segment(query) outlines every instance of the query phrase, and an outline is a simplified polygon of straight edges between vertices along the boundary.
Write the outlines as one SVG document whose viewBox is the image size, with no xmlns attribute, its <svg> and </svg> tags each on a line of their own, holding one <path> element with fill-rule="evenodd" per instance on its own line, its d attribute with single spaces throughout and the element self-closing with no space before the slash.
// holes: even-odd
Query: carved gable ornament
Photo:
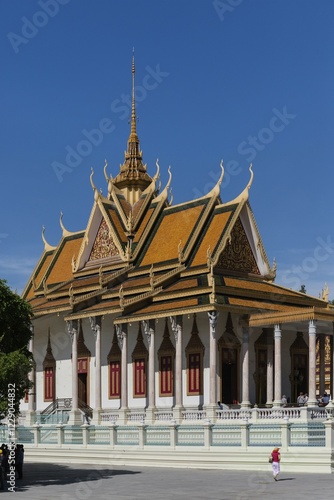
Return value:
<svg viewBox="0 0 334 500">
<path fill-rule="evenodd" d="M 160 346 L 158 350 L 158 356 L 164 355 L 168 355 L 169 354 L 173 356 L 175 355 L 175 348 L 171 341 L 170 336 L 170 334 L 168 326 L 168 318 L 166 318 L 165 323 L 165 327 L 163 337 L 163 339 Z"/>
<path fill-rule="evenodd" d="M 205 348 L 199 336 L 199 332 L 198 330 L 196 318 L 196 314 L 194 314 L 192 330 L 191 331 L 191 335 L 188 343 L 185 349 L 186 354 L 200 352 L 204 354 Z"/>
<path fill-rule="evenodd" d="M 141 328 L 141 324 L 139 321 L 139 327 L 135 347 L 132 353 L 132 358 L 133 362 L 136 358 L 138 358 L 142 357 L 146 359 L 148 356 L 148 351 L 144 343 L 144 341 Z"/>
<path fill-rule="evenodd" d="M 260 273 L 246 234 L 241 222 L 239 218 L 238 218 L 231 232 L 231 238 L 230 243 L 227 244 L 218 261 L 218 266 L 224 269 L 255 274 L 260 275 Z"/>
<path fill-rule="evenodd" d="M 92 248 L 91 253 L 88 260 L 91 261 L 108 257 L 120 255 L 119 254 L 118 250 L 109 231 L 108 225 L 104 219 L 101 220 L 100 226 L 97 233 L 95 241 Z"/>
<path fill-rule="evenodd" d="M 110 361 L 119 360 L 121 357 L 121 350 L 119 346 L 117 337 L 116 328 L 114 328 L 114 332 L 113 336 L 112 345 L 108 354 L 107 359 L 108 363 L 112 362 Z"/>
</svg>

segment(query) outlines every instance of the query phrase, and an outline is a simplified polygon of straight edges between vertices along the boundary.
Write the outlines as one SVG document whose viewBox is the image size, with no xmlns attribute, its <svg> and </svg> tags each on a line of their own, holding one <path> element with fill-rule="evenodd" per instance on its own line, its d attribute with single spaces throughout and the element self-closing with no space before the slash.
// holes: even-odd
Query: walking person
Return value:
<svg viewBox="0 0 334 500">
<path fill-rule="evenodd" d="M 278 479 L 277 479 L 280 472 L 280 451 L 279 453 L 280 448 L 277 447 L 273 449 L 272 453 L 271 451 L 272 463 L 272 467 L 273 477 L 275 481 L 278 481 Z"/>
<path fill-rule="evenodd" d="M 299 396 L 297 398 L 297 402 L 298 406 L 304 406 L 305 402 L 305 397 L 303 393 L 304 392 L 300 392 Z"/>
<path fill-rule="evenodd" d="M 17 479 L 22 479 L 23 477 L 23 471 L 24 451 L 24 446 L 21 444 L 17 444 L 15 452 L 15 465 L 16 467 Z"/>
<path fill-rule="evenodd" d="M 3 465 L 4 457 L 2 448 L 0 448 L 0 489 L 3 490 L 4 490 L 4 469 Z"/>
</svg>

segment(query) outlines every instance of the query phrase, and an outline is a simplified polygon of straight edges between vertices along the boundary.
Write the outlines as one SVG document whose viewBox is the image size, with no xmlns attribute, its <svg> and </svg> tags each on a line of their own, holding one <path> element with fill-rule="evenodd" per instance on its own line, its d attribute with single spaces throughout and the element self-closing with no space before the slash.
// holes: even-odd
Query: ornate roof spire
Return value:
<svg viewBox="0 0 334 500">
<path fill-rule="evenodd" d="M 136 132 L 136 117 L 135 96 L 135 61 L 134 50 L 133 48 L 132 67 L 132 101 L 131 122 L 131 133 L 129 137 L 134 136 L 138 139 Z"/>
<path fill-rule="evenodd" d="M 131 125 L 129 138 L 127 144 L 127 151 L 125 151 L 125 158 L 124 162 L 120 167 L 120 173 L 112 181 L 115 186 L 124 191 L 126 197 L 130 203 L 134 203 L 139 199 L 140 195 L 152 181 L 151 177 L 146 172 L 146 165 L 143 164 L 142 159 L 142 152 L 139 145 L 139 139 L 137 134 L 136 125 L 137 120 L 136 113 L 135 90 L 135 62 L 134 51 L 133 49 L 132 64 L 132 94 L 131 117 Z"/>
</svg>

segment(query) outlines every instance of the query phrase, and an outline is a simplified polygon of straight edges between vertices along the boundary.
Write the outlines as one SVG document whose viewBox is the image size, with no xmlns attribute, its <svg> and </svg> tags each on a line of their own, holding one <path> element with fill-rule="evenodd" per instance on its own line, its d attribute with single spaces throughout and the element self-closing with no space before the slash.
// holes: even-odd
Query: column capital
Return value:
<svg viewBox="0 0 334 500">
<path fill-rule="evenodd" d="M 90 319 L 91 328 L 96 339 L 98 333 L 102 332 L 101 331 L 102 317 L 100 316 L 92 316 L 88 318 Z"/>
<path fill-rule="evenodd" d="M 170 316 L 171 327 L 175 338 L 175 341 L 178 342 L 179 334 L 181 334 L 182 330 L 182 316 L 180 315 L 176 316 Z"/>
<path fill-rule="evenodd" d="M 155 331 L 154 326 L 154 320 L 142 320 L 143 330 L 144 328 L 144 333 L 147 339 L 149 347 L 150 347 L 151 343 L 151 336 L 154 335 Z"/>
<path fill-rule="evenodd" d="M 116 333 L 119 345 L 122 351 L 124 340 L 127 336 L 127 324 L 117 324 L 115 325 L 116 329 Z"/>
<path fill-rule="evenodd" d="M 242 342 L 245 343 L 249 343 L 249 327 L 247 326 L 242 326 Z"/>
<path fill-rule="evenodd" d="M 70 335 L 72 342 L 74 336 L 78 331 L 78 320 L 69 320 L 65 322 L 67 323 L 68 334 Z"/>
<path fill-rule="evenodd" d="M 280 324 L 275 324 L 274 327 L 274 337 L 277 338 L 281 338 L 282 335 L 281 326 Z"/>
<path fill-rule="evenodd" d="M 310 320 L 309 323 L 309 327 L 308 331 L 309 335 L 316 335 L 316 320 Z"/>
<path fill-rule="evenodd" d="M 219 314 L 220 313 L 214 310 L 209 312 L 208 311 L 208 315 L 210 327 L 211 332 L 214 336 L 216 330 L 216 326 Z"/>
</svg>

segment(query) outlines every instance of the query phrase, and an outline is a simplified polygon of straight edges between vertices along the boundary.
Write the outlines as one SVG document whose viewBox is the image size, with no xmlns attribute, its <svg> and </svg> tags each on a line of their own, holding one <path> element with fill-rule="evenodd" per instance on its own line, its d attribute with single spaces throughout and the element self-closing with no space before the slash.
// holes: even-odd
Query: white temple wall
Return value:
<svg viewBox="0 0 334 500">
<path fill-rule="evenodd" d="M 55 397 L 60 398 L 72 398 L 72 383 L 71 339 L 67 330 L 67 325 L 62 315 L 55 315 L 40 318 L 34 321 L 34 357 L 36 364 L 35 381 L 36 409 L 42 411 L 51 403 L 44 401 L 44 384 L 43 363 L 46 353 L 49 327 L 52 352 L 56 362 L 56 369 L 55 376 L 56 380 Z M 210 333 L 207 313 L 197 314 L 196 319 L 200 338 L 205 348 L 203 362 L 203 394 L 198 396 L 191 396 L 187 394 L 187 360 L 185 350 L 190 338 L 193 324 L 193 315 L 183 315 L 182 359 L 182 385 L 183 397 L 182 402 L 185 407 L 195 407 L 209 404 L 210 384 Z M 113 316 L 105 316 L 102 321 L 101 338 L 101 404 L 104 409 L 118 409 L 120 405 L 120 398 L 114 399 L 109 399 L 108 379 L 109 375 L 107 357 L 112 345 L 114 331 Z M 148 406 L 149 376 L 147 363 L 147 398 L 141 398 L 133 397 L 133 378 L 132 353 L 136 345 L 138 332 L 138 322 L 134 322 L 128 325 L 128 358 L 127 363 L 128 385 L 128 407 L 133 408 L 143 408 Z M 95 382 L 96 378 L 95 355 L 95 337 L 88 318 L 82 321 L 82 325 L 85 344 L 91 353 L 88 382 L 88 403 L 91 407 L 95 408 Z M 290 348 L 296 337 L 296 332 L 282 329 L 282 393 L 291 398 L 291 384 L 289 378 L 291 371 Z M 172 408 L 175 403 L 175 397 L 159 397 L 159 363 L 157 353 L 162 341 L 165 327 L 165 320 L 159 320 L 155 322 L 155 403 L 158 408 Z M 262 329 L 250 329 L 249 346 L 249 397 L 252 404 L 256 403 L 256 389 L 253 375 L 256 369 L 255 342 L 262 333 Z M 226 327 L 227 313 L 221 312 L 218 317 L 216 328 L 216 341 L 218 342 Z M 217 369 L 216 375 L 217 399 L 220 399 L 221 383 L 219 348 L 217 344 Z M 242 328 L 239 323 L 239 315 L 232 315 L 233 331 L 242 344 Z M 242 360 L 240 356 L 239 372 L 240 388 L 240 400 L 242 392 Z M 170 341 L 175 346 L 175 339 L 169 322 Z M 144 345 L 149 350 L 148 341 L 142 328 Z M 21 411 L 28 410 L 28 403 L 22 402 Z M 304 331 L 304 340 L 308 345 L 308 334 Z"/>
<path fill-rule="evenodd" d="M 255 343 L 261 334 L 263 330 L 255 329 L 250 329 L 249 348 L 249 399 L 252 405 L 256 403 L 256 390 L 254 378 L 254 374 L 256 371 L 256 360 L 255 347 Z M 240 365 L 241 370 L 240 377 L 242 376 L 242 364 L 240 361 Z"/>
<path fill-rule="evenodd" d="M 291 331 L 284 330 L 284 325 L 282 328 L 282 347 L 281 345 L 282 359 L 281 365 L 282 373 L 282 397 L 284 393 L 284 395 L 288 398 L 291 403 L 295 403 L 296 402 L 291 400 L 291 384 L 289 378 L 291 371 L 291 363 L 290 348 L 296 337 L 296 333 Z"/>
</svg>

